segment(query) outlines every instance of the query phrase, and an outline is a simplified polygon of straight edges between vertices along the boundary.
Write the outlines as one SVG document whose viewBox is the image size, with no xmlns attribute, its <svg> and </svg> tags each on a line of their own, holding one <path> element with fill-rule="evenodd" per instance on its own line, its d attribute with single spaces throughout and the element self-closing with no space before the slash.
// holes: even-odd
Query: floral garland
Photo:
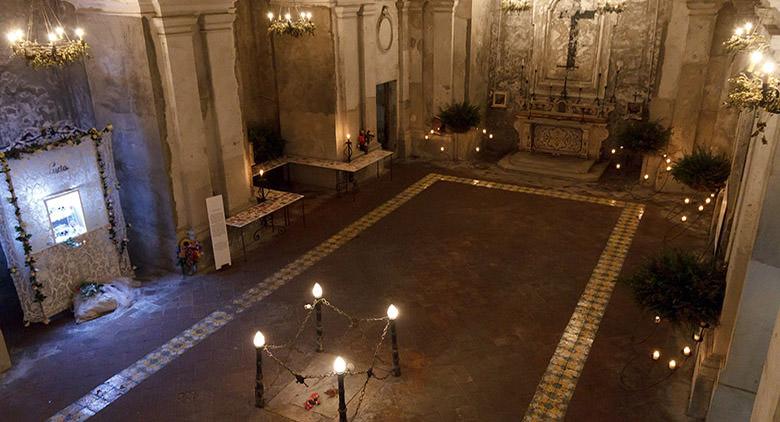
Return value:
<svg viewBox="0 0 780 422">
<path fill-rule="evenodd" d="M 47 298 L 42 290 L 43 286 L 37 277 L 38 271 L 35 267 L 36 260 L 32 255 L 31 235 L 26 231 L 10 171 L 9 159 L 19 159 L 24 155 L 28 155 L 43 151 L 48 151 L 65 146 L 72 146 L 81 145 L 83 136 L 90 135 L 91 139 L 96 142 L 96 147 L 100 146 L 103 134 L 112 131 L 112 127 L 109 123 L 103 131 L 92 129 L 85 131 L 68 126 L 59 129 L 47 126 L 40 129 L 38 133 L 30 132 L 26 134 L 18 141 L 0 152 L 0 171 L 4 174 L 10 195 L 7 200 L 14 208 L 14 212 L 17 222 L 15 229 L 17 235 L 15 239 L 22 243 L 25 259 L 25 265 L 30 271 L 29 281 L 34 293 L 34 302 L 41 303 Z M 108 181 L 105 169 L 105 163 L 98 149 L 96 148 L 100 176 L 109 217 L 109 235 L 117 246 L 120 255 L 124 252 L 127 242 L 127 238 L 117 243 L 117 223 L 114 213 L 113 201 L 108 197 Z M 11 273 L 16 273 L 16 269 L 11 267 Z"/>
<path fill-rule="evenodd" d="M 14 213 L 17 219 L 17 223 L 15 229 L 17 236 L 15 239 L 22 243 L 25 256 L 25 265 L 29 268 L 30 272 L 29 281 L 34 293 L 34 302 L 41 303 L 47 298 L 42 291 L 43 286 L 37 278 L 37 270 L 35 266 L 36 261 L 32 255 L 32 246 L 30 242 L 31 234 L 27 233 L 24 222 L 21 217 L 21 211 L 10 174 L 10 167 L 5 153 L 0 152 L 0 170 L 4 173 L 10 196 L 7 200 L 14 208 Z M 16 269 L 12 267 L 11 272 L 15 273 Z"/>
<path fill-rule="evenodd" d="M 96 146 L 96 158 L 98 166 L 102 189 L 105 201 L 109 224 L 109 237 L 115 244 L 120 255 L 123 254 L 129 242 L 129 238 L 118 239 L 117 222 L 113 200 L 110 198 L 111 186 L 106 173 L 107 172 L 104 159 L 100 151 L 100 147 L 102 142 L 102 134 L 96 130 L 90 132 L 91 137 L 94 141 Z M 114 187 L 117 191 L 120 189 L 120 184 L 116 183 Z M 107 132 L 112 130 L 111 124 L 103 132 Z M 125 226 L 130 229 L 130 223 Z"/>
</svg>

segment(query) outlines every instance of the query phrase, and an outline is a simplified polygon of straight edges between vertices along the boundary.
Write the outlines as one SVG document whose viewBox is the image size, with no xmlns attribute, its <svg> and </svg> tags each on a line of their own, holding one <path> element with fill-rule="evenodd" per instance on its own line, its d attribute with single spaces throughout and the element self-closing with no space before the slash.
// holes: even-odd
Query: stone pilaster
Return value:
<svg viewBox="0 0 780 422">
<path fill-rule="evenodd" d="M 247 206 L 251 198 L 251 167 L 243 122 L 239 97 L 239 87 L 236 72 L 236 53 L 233 26 L 236 14 L 231 9 L 228 13 L 204 15 L 202 19 L 202 30 L 206 46 L 216 128 L 216 133 L 219 144 L 219 155 L 220 167 L 224 177 L 220 179 L 224 186 L 215 187 L 223 195 L 227 205 L 227 213 L 231 214 Z"/>
<path fill-rule="evenodd" d="M 407 157 L 412 151 L 412 140 L 423 138 L 425 130 L 425 103 L 423 93 L 423 7 L 420 1 L 413 0 L 411 1 L 399 1 L 397 5 L 399 12 L 399 53 L 400 57 L 399 70 L 399 96 L 401 107 L 399 114 L 400 133 L 402 134 L 402 154 Z"/>
<path fill-rule="evenodd" d="M 778 359 L 768 354 L 769 346 L 780 305 L 780 253 L 776 243 L 780 237 L 780 222 L 776 217 L 780 209 L 780 159 L 776 145 L 780 138 L 777 117 L 772 117 L 767 128 L 769 141 L 766 145 L 754 138 L 744 180 L 742 198 L 737 205 L 736 225 L 733 230 L 735 237 L 731 249 L 727 286 L 720 326 L 715 333 L 714 351 L 725 356 L 725 364 L 719 375 L 710 406 L 708 421 L 750 420 L 763 369 L 769 359 Z"/>
<path fill-rule="evenodd" d="M 712 43 L 717 11 L 720 7 L 720 2 L 708 1 L 688 1 L 688 27 L 685 42 L 685 47 L 677 87 L 677 92 L 672 119 L 673 132 L 670 151 L 675 154 L 689 153 L 693 150 L 696 133 L 698 118 L 702 105 L 702 98 L 706 81 L 706 75 Z"/>
<path fill-rule="evenodd" d="M 432 36 L 425 41 L 431 43 L 432 59 L 432 82 L 433 95 L 432 112 L 437 113 L 440 107 L 453 101 L 453 44 L 454 10 L 457 0 L 435 0 L 430 2 L 432 10 L 432 30 L 428 33 Z"/>
<path fill-rule="evenodd" d="M 202 114 L 194 45 L 194 36 L 197 20 L 195 15 L 188 16 L 156 17 L 151 19 L 157 32 L 157 58 L 165 100 L 167 144 L 171 155 L 170 169 L 175 208 L 176 231 L 181 238 L 190 227 L 194 229 L 199 238 L 208 231 L 208 223 L 204 200 L 213 194 L 207 152 L 207 142 Z"/>
<path fill-rule="evenodd" d="M 361 73 L 360 77 L 361 85 L 361 128 L 371 130 L 375 135 L 377 131 L 376 124 L 377 120 L 376 101 L 376 70 L 375 66 L 377 53 L 376 38 L 377 12 L 378 14 L 377 6 L 373 4 L 364 4 L 359 11 L 360 33 L 360 67 Z M 379 143 L 375 140 L 370 147 L 374 148 L 379 148 Z"/>
<path fill-rule="evenodd" d="M 345 147 L 346 134 L 351 134 L 353 142 L 355 142 L 361 126 L 361 75 L 362 71 L 359 52 L 360 48 L 359 35 L 361 31 L 358 25 L 358 13 L 361 5 L 334 6 L 335 18 L 335 31 L 337 38 L 335 46 L 336 52 L 337 96 L 336 119 L 336 147 L 337 157 L 332 158 L 340 159 Z"/>
</svg>

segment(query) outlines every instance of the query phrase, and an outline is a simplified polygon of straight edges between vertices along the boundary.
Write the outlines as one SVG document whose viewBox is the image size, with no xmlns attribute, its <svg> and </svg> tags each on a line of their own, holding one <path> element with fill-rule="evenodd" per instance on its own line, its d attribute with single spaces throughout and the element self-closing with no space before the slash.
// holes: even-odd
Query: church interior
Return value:
<svg viewBox="0 0 780 422">
<path fill-rule="evenodd" d="M 10 421 L 539 421 L 780 422 L 780 68 L 780 2 L 770 0 L 0 0 L 0 372 L 0 419 Z"/>
</svg>

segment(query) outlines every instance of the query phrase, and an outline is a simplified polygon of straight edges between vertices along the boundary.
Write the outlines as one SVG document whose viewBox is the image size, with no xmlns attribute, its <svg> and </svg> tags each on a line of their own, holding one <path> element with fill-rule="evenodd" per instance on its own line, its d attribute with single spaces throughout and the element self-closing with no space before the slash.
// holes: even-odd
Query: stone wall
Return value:
<svg viewBox="0 0 780 422">
<path fill-rule="evenodd" d="M 541 51 L 542 43 L 537 39 L 545 23 L 547 13 L 550 7 L 555 7 L 557 0 L 535 1 L 531 11 L 510 13 L 501 11 L 498 1 L 485 2 L 483 8 L 490 8 L 489 17 L 476 19 L 474 46 L 485 45 L 477 53 L 476 68 L 487 59 L 489 72 L 486 91 L 475 92 L 471 101 L 487 108 L 487 121 L 490 128 L 496 135 L 497 142 L 506 141 L 508 147 L 516 143 L 517 134 L 512 125 L 521 98 L 524 93 L 524 80 L 528 79 L 531 86 L 535 85 L 532 64 L 545 54 Z M 616 17 L 608 15 L 604 17 L 609 59 L 608 72 L 601 76 L 601 95 L 604 96 L 603 86 L 606 81 L 606 96 L 615 96 L 620 105 L 619 110 L 628 102 L 643 102 L 649 98 L 656 84 L 661 43 L 668 18 L 668 0 L 628 0 L 626 10 Z M 507 91 L 509 95 L 509 107 L 505 109 L 489 109 L 490 95 L 494 90 Z M 549 85 L 537 83 L 543 78 L 539 73 L 535 90 L 536 95 L 549 95 Z M 578 91 L 569 84 L 569 96 L 578 96 Z M 583 2 L 582 9 L 594 8 L 594 2 Z M 581 54 L 587 54 L 585 43 L 589 40 L 583 40 L 580 46 Z M 488 40 L 480 39 L 480 32 L 488 30 Z M 557 84 L 551 92 L 556 95 L 561 91 Z M 571 74 L 576 78 L 577 68 Z M 485 58 L 485 48 L 490 52 Z M 581 25 L 590 24 L 586 19 Z"/>
<path fill-rule="evenodd" d="M 114 125 L 113 144 L 117 174 L 122 186 L 120 193 L 125 217 L 132 226 L 129 232 L 129 250 L 133 263 L 138 266 L 141 274 L 174 269 L 174 256 L 177 242 L 176 238 L 169 170 L 170 153 L 165 142 L 164 104 L 148 21 L 140 17 L 84 13 L 79 18 L 87 31 L 93 57 L 86 62 L 96 118 L 102 124 L 110 122 Z"/>
</svg>

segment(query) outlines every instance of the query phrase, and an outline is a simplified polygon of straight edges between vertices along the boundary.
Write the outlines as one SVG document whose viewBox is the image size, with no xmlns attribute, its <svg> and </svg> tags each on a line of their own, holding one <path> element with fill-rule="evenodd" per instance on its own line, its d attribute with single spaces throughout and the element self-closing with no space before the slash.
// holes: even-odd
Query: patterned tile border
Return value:
<svg viewBox="0 0 780 422">
<path fill-rule="evenodd" d="M 630 221 L 642 207 L 620 201 L 494 182 L 436 174 L 429 174 L 386 202 L 380 205 L 331 237 L 240 295 L 229 304 L 211 314 L 93 389 L 83 397 L 52 416 L 48 421 L 82 421 L 90 418 L 187 351 L 218 330 L 283 285 L 320 261 L 357 236 L 362 232 L 437 182 L 444 181 L 467 184 L 476 186 L 619 207 L 626 207 L 591 278 L 559 345 L 532 404 L 532 409 L 537 402 L 544 406 L 551 401 L 546 388 L 542 389 L 546 379 L 559 379 L 551 371 L 558 371 L 559 366 L 552 367 L 560 359 L 579 362 L 576 374 L 572 375 L 571 392 L 582 368 L 623 259 L 629 245 L 638 221 Z M 571 371 L 564 363 L 563 370 Z M 561 411 L 565 412 L 565 402 Z"/>
<path fill-rule="evenodd" d="M 568 323 L 531 402 L 523 422 L 563 420 L 569 403 L 573 395 L 578 380 L 587 359 L 598 329 L 634 235 L 644 211 L 643 205 L 629 204 L 622 212 L 615 226 Z"/>
</svg>

